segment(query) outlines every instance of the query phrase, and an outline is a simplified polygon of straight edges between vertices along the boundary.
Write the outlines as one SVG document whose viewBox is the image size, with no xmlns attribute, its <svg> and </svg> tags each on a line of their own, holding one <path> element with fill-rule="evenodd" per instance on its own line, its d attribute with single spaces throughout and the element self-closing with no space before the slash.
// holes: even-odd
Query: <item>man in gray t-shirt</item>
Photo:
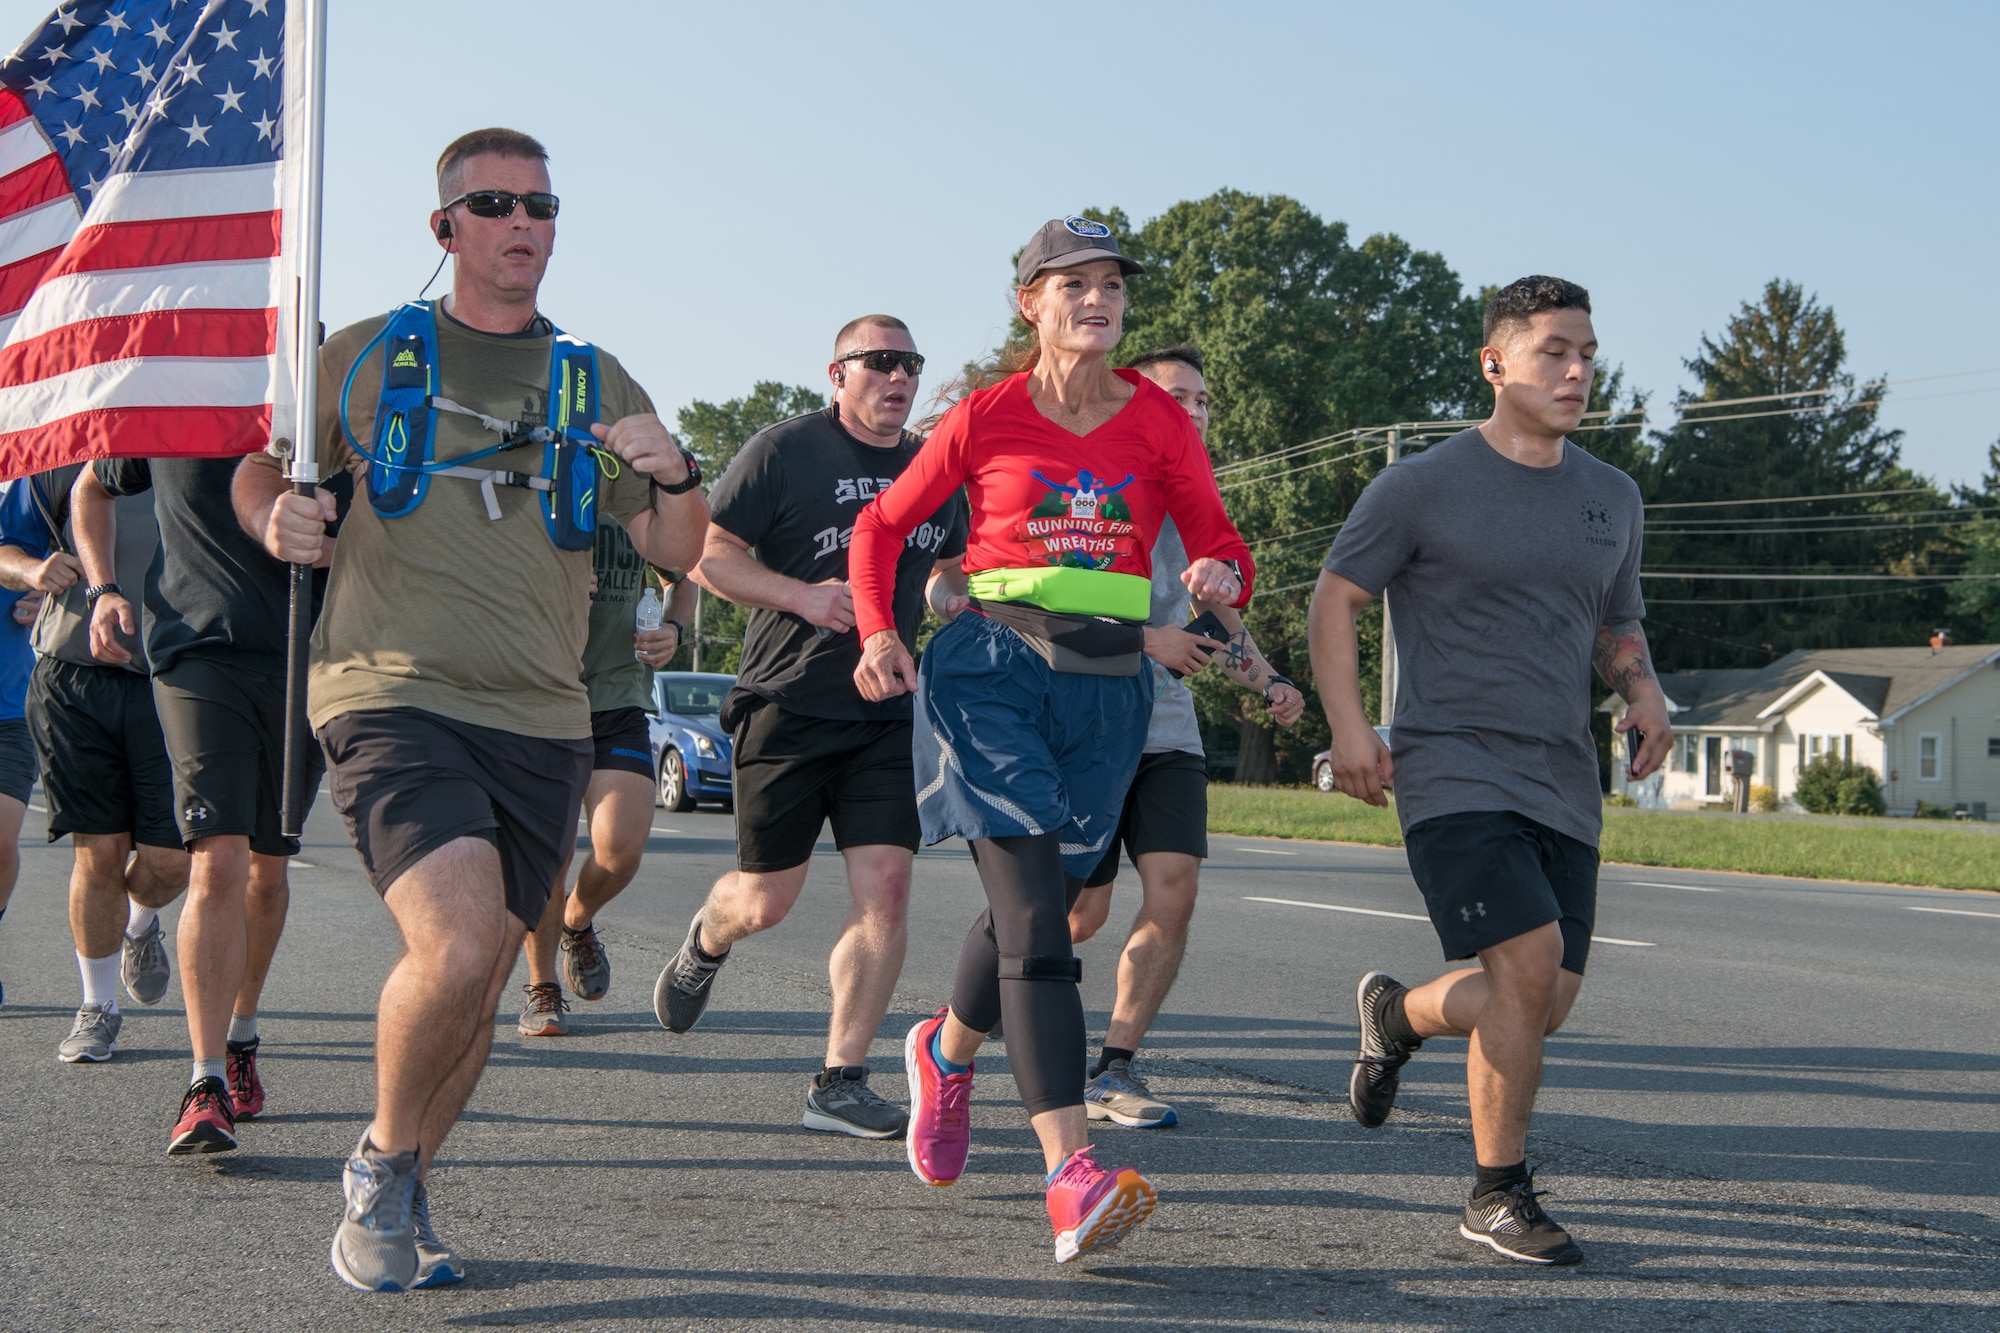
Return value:
<svg viewBox="0 0 2000 1333">
<path fill-rule="evenodd" d="M 1072 942 L 1088 940 L 1106 921 L 1122 846 L 1139 871 L 1143 900 L 1119 960 L 1117 992 L 1103 1047 L 1085 1088 L 1086 1106 L 1092 1118 L 1139 1128 L 1177 1124 L 1175 1109 L 1153 1097 L 1144 1079 L 1132 1070 L 1131 1061 L 1173 983 L 1185 946 L 1197 890 L 1200 861 L 1206 857 L 1206 765 L 1192 693 L 1175 671 L 1192 676 L 1219 649 L 1216 666 L 1238 684 L 1263 696 L 1269 713 L 1283 726 L 1293 726 L 1303 713 L 1303 697 L 1292 681 L 1270 668 L 1232 607 L 1202 605 L 1222 622 L 1228 641 L 1200 637 L 1187 631 L 1192 596 L 1181 580 L 1190 562 L 1172 520 L 1166 519 L 1151 553 L 1152 598 L 1145 643 L 1156 692 L 1143 755 L 1126 797 L 1119 828 L 1070 912 Z M 1144 354 L 1131 364 L 1186 407 L 1204 441 L 1208 423 L 1208 397 L 1199 350 L 1184 344 Z"/>
<path fill-rule="evenodd" d="M 1525 1135 L 1540 1077 L 1542 1040 L 1563 1022 L 1580 988 L 1594 921 L 1601 797 L 1595 747 L 1587 725 L 1592 668 L 1628 701 L 1634 778 L 1654 771 L 1670 749 L 1670 727 L 1641 626 L 1642 498 L 1631 479 L 1566 441 L 1586 409 L 1597 347 L 1586 291 L 1556 278 L 1529 277 L 1500 290 L 1488 307 L 1480 364 L 1496 398 L 1490 419 L 1377 476 L 1354 507 L 1328 555 L 1310 615 L 1314 669 L 1333 734 L 1333 775 L 1342 792 L 1381 806 L 1393 786 L 1411 868 L 1448 960 L 1477 957 L 1480 967 L 1454 971 L 1414 990 L 1373 971 L 1357 987 L 1362 1046 L 1350 1083 L 1350 1109 L 1363 1126 L 1381 1125 L 1392 1107 L 1402 1066 L 1426 1036 L 1469 1036 L 1468 1077 L 1478 1171 L 1460 1234 L 1526 1263 L 1577 1263 L 1582 1251 L 1538 1205 L 1525 1164 Z M 1399 663 L 1390 750 L 1375 735 L 1360 707 L 1355 613 L 1385 591 Z"/>
</svg>

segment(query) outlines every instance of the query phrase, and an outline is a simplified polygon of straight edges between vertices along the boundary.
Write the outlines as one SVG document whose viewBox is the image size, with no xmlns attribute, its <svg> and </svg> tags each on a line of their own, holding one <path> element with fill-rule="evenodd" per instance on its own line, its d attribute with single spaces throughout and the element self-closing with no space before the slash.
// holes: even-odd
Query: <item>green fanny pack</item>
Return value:
<svg viewBox="0 0 2000 1333">
<path fill-rule="evenodd" d="M 1147 578 L 1098 570 L 1053 566 L 1045 567 L 983 570 L 969 575 L 969 595 L 983 602 L 1025 602 L 1055 613 L 1110 617 L 1131 622 L 1145 622 L 1151 614 L 1151 582 Z"/>
</svg>

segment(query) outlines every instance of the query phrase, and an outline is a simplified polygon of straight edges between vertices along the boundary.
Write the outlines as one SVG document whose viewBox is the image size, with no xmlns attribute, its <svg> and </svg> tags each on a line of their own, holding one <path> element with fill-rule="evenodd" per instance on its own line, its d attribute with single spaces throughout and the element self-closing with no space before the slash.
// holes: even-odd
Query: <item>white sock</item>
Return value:
<svg viewBox="0 0 2000 1333">
<path fill-rule="evenodd" d="M 123 951 L 98 959 L 88 959 L 78 952 L 77 957 L 82 981 L 84 1005 L 99 1004 L 108 1013 L 117 1012 L 116 991 Z"/>
<path fill-rule="evenodd" d="M 226 1079 L 226 1059 L 195 1059 L 192 1064 L 192 1073 L 191 1086 L 211 1077 L 219 1079 Z"/>
<path fill-rule="evenodd" d="M 125 934 L 129 937 L 136 939 L 150 929 L 158 916 L 157 909 L 143 907 L 136 901 L 130 901 L 128 923 Z"/>
<path fill-rule="evenodd" d="M 229 1043 L 238 1044 L 257 1040 L 257 1015 L 247 1016 L 232 1014 L 226 1038 Z"/>
</svg>

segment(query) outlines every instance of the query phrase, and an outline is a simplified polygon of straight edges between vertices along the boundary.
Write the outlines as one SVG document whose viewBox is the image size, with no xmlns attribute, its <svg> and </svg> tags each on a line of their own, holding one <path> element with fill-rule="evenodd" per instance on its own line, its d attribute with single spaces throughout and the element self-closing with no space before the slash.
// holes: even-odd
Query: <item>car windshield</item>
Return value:
<svg viewBox="0 0 2000 1333">
<path fill-rule="evenodd" d="M 665 683 L 668 710 L 679 715 L 710 716 L 717 715 L 731 683 L 726 679 L 709 680 L 699 679 L 667 679 Z"/>
</svg>

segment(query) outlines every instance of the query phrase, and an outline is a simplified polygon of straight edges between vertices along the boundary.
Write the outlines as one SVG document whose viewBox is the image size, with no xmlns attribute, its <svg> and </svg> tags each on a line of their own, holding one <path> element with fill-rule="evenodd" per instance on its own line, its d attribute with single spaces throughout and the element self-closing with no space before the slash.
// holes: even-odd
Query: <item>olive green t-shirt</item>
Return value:
<svg viewBox="0 0 2000 1333">
<path fill-rule="evenodd" d="M 583 656 L 583 675 L 591 713 L 631 707 L 655 712 L 651 669 L 635 657 L 636 611 L 641 592 L 647 581 L 646 566 L 621 524 L 600 522 L 596 534 L 593 562 L 597 583 L 590 609 L 587 641 Z M 665 594 L 656 587 L 655 595 L 664 601 Z"/>
<path fill-rule="evenodd" d="M 489 520 L 477 481 L 437 475 L 418 509 L 401 518 L 383 519 L 370 506 L 361 480 L 340 533 L 313 642 L 308 714 L 315 729 L 347 711 L 409 707 L 527 737 L 585 739 L 592 733 L 581 661 L 587 631 L 592 552 L 558 550 L 544 527 L 541 493 L 518 487 L 495 487 L 502 518 Z M 456 322 L 438 311 L 439 396 L 502 419 L 545 420 L 553 335 L 491 336 Z M 385 314 L 342 329 L 322 347 L 319 393 L 319 459 L 323 472 L 349 467 L 355 457 L 338 425 L 338 400 L 344 379 L 362 348 L 385 324 Z M 605 423 L 654 410 L 651 402 L 612 356 L 599 350 L 600 416 Z M 625 465 L 599 478 L 599 516 L 631 520 L 651 502 L 648 477 Z M 470 416 L 438 411 L 434 459 L 444 461 L 488 448 L 498 437 Z M 371 443 L 384 354 L 379 343 L 363 362 L 348 399 L 348 419 L 358 438 Z M 539 474 L 541 446 L 529 445 L 474 464 Z"/>
</svg>

